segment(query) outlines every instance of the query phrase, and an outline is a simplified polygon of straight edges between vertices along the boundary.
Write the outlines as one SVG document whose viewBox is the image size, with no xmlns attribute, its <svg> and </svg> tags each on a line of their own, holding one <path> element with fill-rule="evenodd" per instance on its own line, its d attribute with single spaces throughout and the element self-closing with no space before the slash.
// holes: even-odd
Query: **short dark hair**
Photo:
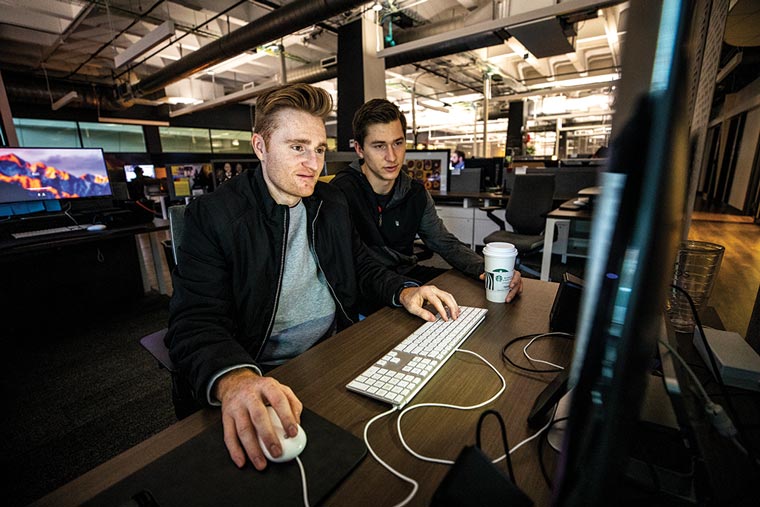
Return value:
<svg viewBox="0 0 760 507">
<path fill-rule="evenodd" d="M 304 83 L 296 83 L 277 87 L 263 93 L 256 99 L 254 131 L 262 136 L 264 140 L 268 141 L 275 127 L 276 113 L 284 109 L 293 109 L 307 113 L 325 120 L 332 109 L 332 99 L 328 92 L 323 89 Z"/>
<path fill-rule="evenodd" d="M 359 146 L 363 146 L 363 142 L 371 125 L 378 124 L 385 124 L 390 123 L 396 120 L 400 121 L 402 129 L 405 136 L 407 124 L 405 116 L 396 105 L 385 99 L 371 99 L 362 105 L 356 112 L 353 118 L 352 125 L 354 140 Z"/>
<path fill-rule="evenodd" d="M 455 150 L 454 152 L 459 158 L 464 159 L 465 159 L 465 154 L 463 151 L 459 150 Z"/>
</svg>

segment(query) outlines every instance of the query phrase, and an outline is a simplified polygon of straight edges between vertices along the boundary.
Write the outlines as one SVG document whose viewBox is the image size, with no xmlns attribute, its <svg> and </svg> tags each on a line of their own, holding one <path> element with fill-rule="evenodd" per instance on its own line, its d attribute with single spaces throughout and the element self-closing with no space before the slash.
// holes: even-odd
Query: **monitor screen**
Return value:
<svg viewBox="0 0 760 507">
<path fill-rule="evenodd" d="M 572 388 L 572 399 L 558 467 L 554 477 L 554 504 L 563 506 L 620 505 L 627 490 L 623 486 L 627 462 L 653 361 L 656 355 L 667 291 L 672 277 L 676 250 L 682 235 L 689 161 L 689 125 L 685 57 L 689 18 L 687 2 L 666 1 L 637 3 L 630 10 L 628 34 L 622 60 L 633 65 L 623 66 L 623 79 L 617 93 L 610 166 L 614 171 L 602 173 L 602 191 L 595 207 L 588 259 L 569 384 Z"/>
<path fill-rule="evenodd" d="M 211 191 L 214 186 L 214 178 L 211 164 L 182 164 L 178 165 L 170 165 L 167 169 L 167 185 L 170 198 L 174 200 L 181 199 L 203 194 Z"/>
<path fill-rule="evenodd" d="M 1 147 L 0 152 L 0 203 L 7 203 L 112 196 L 103 150 L 99 148 L 23 148 Z"/>
<path fill-rule="evenodd" d="M 125 165 L 124 169 L 126 177 L 126 181 L 129 182 L 133 181 L 137 176 L 137 172 L 141 171 L 143 176 L 151 178 L 157 178 L 154 166 L 145 164 L 141 164 L 139 165 Z"/>
<path fill-rule="evenodd" d="M 407 172 L 410 177 L 419 181 L 429 190 L 446 190 L 448 187 L 448 170 L 450 154 L 449 150 L 407 150 L 406 153 L 405 163 L 407 167 Z"/>
</svg>

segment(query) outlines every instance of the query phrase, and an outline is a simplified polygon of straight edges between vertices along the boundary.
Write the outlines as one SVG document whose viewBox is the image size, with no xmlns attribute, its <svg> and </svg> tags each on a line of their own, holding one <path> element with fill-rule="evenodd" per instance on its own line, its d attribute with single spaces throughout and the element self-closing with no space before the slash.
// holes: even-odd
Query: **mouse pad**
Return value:
<svg viewBox="0 0 760 507">
<path fill-rule="evenodd" d="M 303 505 L 301 476 L 296 460 L 286 463 L 269 463 L 264 472 L 257 472 L 249 462 L 240 470 L 232 462 L 224 445 L 221 420 L 200 434 L 95 497 L 84 505 L 135 506 L 247 505 L 285 506 Z M 305 408 L 300 420 L 307 437 L 307 444 L 300 457 L 306 472 L 310 505 L 318 504 L 347 476 L 366 454 L 366 446 L 361 439 Z"/>
</svg>

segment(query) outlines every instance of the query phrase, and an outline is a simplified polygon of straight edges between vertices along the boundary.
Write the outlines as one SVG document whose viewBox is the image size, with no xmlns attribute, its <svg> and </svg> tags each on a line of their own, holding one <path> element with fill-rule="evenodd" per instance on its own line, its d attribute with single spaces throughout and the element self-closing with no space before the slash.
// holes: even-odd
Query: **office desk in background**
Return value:
<svg viewBox="0 0 760 507">
<path fill-rule="evenodd" d="M 389 406 L 348 391 L 344 386 L 422 323 L 402 309 L 385 308 L 273 371 L 271 375 L 294 390 L 306 407 L 360 438 L 369 419 L 387 410 Z M 486 302 L 482 283 L 451 270 L 434 280 L 437 286 L 454 294 L 461 305 L 484 307 L 490 309 L 485 320 L 462 347 L 485 356 L 504 376 L 507 383 L 506 391 L 492 405 L 506 420 L 509 440 L 512 446 L 534 433 L 525 422 L 534 400 L 552 378 L 552 374 L 525 374 L 503 364 L 501 357 L 502 346 L 513 337 L 548 331 L 548 318 L 557 284 L 525 279 L 524 294 L 509 305 Z M 218 422 L 219 410 L 208 409 L 192 415 L 41 499 L 36 505 L 79 505 Z M 409 445 L 421 454 L 454 460 L 465 445 L 474 445 L 477 419 L 484 409 L 468 411 L 424 407 L 407 414 L 403 420 L 404 437 Z M 439 402 L 473 406 L 487 399 L 499 389 L 500 381 L 489 367 L 469 354 L 456 353 L 416 397 L 412 403 Z M 411 486 L 392 475 L 368 455 L 325 501 L 324 505 L 339 506 L 372 504 L 381 506 L 397 504 L 411 492 Z M 429 505 L 433 493 L 450 467 L 418 460 L 403 450 L 395 431 L 396 413 L 372 424 L 369 433 L 370 444 L 391 466 L 420 482 L 420 489 L 410 505 Z M 550 494 L 539 469 L 536 440 L 519 449 L 512 456 L 518 486 L 540 506 L 549 504 Z M 572 345 L 568 340 L 546 339 L 536 343 L 532 353 L 547 360 L 568 364 Z M 487 453 L 494 457 L 504 454 L 495 425 L 484 424 L 484 445 Z M 522 360 L 521 347 L 516 346 L 509 356 L 518 361 Z M 553 469 L 553 451 L 547 450 L 547 468 Z"/>
<path fill-rule="evenodd" d="M 0 241 L 0 263 L 5 276 L 3 283 L 3 296 L 9 298 L 1 306 L 14 323 L 27 313 L 43 311 L 43 315 L 50 316 L 49 311 L 57 310 L 72 315 L 85 315 L 92 311 L 107 311 L 109 307 L 140 297 L 149 289 L 136 236 L 147 235 L 151 248 L 151 262 L 157 274 L 160 293 L 167 294 L 169 290 L 163 280 L 166 266 L 159 235 L 165 235 L 168 228 L 168 221 L 157 220 L 144 224 L 108 228 L 94 233 L 84 230 L 68 233 Z M 40 314 L 34 320 L 39 322 Z"/>
<path fill-rule="evenodd" d="M 578 210 L 565 210 L 558 208 L 549 213 L 546 220 L 540 279 L 544 281 L 548 281 L 550 276 L 552 253 L 559 253 L 562 257 L 562 262 L 565 263 L 567 255 L 580 256 L 586 256 L 585 252 L 574 252 L 569 250 L 570 240 L 570 226 L 572 221 L 590 221 L 592 217 L 592 213 L 589 207 Z M 557 231 L 557 240 L 556 245 L 554 240 L 555 232 L 555 226 Z M 566 202 L 571 202 L 576 199 L 572 199 Z"/>
</svg>

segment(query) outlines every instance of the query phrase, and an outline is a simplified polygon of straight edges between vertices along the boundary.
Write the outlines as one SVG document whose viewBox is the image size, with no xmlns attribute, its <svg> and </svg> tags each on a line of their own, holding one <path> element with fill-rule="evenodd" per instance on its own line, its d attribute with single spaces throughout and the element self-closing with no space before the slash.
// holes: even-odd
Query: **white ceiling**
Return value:
<svg viewBox="0 0 760 507">
<path fill-rule="evenodd" d="M 287 76 L 318 67 L 324 59 L 337 56 L 337 28 L 363 14 L 383 23 L 383 35 L 388 36 L 390 23 L 396 46 L 378 47 L 381 57 L 404 53 L 408 49 L 452 42 L 490 28 L 518 29 L 519 23 L 560 17 L 578 32 L 570 52 L 536 59 L 514 36 L 493 46 L 420 61 L 386 69 L 386 95 L 410 113 L 413 88 L 418 99 L 416 121 L 419 128 L 435 129 L 436 125 L 462 125 L 464 130 L 474 123 L 483 101 L 485 75 L 492 76 L 489 109 L 493 117 L 506 110 L 509 100 L 530 97 L 534 114 L 550 101 L 556 106 L 556 87 L 565 81 L 598 77 L 608 80 L 616 75 L 620 62 L 620 41 L 624 38 L 627 3 L 612 2 L 533 0 L 492 1 L 488 0 L 383 0 L 380 12 L 371 10 L 372 1 L 329 19 L 319 20 L 276 41 L 259 46 L 231 61 L 205 70 L 165 87 L 165 97 L 142 99 L 136 102 L 155 105 L 191 99 L 208 102 L 247 89 L 259 89 L 279 82 L 283 57 Z M 92 82 L 109 87 L 138 82 L 176 61 L 258 19 L 290 1 L 220 0 L 0 0 L 0 69 L 31 74 L 49 82 Z M 116 68 L 113 59 L 169 20 L 174 22 L 174 36 L 127 64 Z M 587 98 L 609 93 L 611 85 L 605 80 L 601 84 L 570 87 L 565 93 L 569 100 L 584 101 L 587 114 L 610 113 L 610 99 Z M 423 34 L 422 29 L 441 27 L 442 33 Z M 336 87 L 334 79 L 320 84 L 334 92 Z M 171 109 L 179 112 L 186 104 L 174 104 Z M 60 98 L 51 90 L 51 99 Z"/>
</svg>

